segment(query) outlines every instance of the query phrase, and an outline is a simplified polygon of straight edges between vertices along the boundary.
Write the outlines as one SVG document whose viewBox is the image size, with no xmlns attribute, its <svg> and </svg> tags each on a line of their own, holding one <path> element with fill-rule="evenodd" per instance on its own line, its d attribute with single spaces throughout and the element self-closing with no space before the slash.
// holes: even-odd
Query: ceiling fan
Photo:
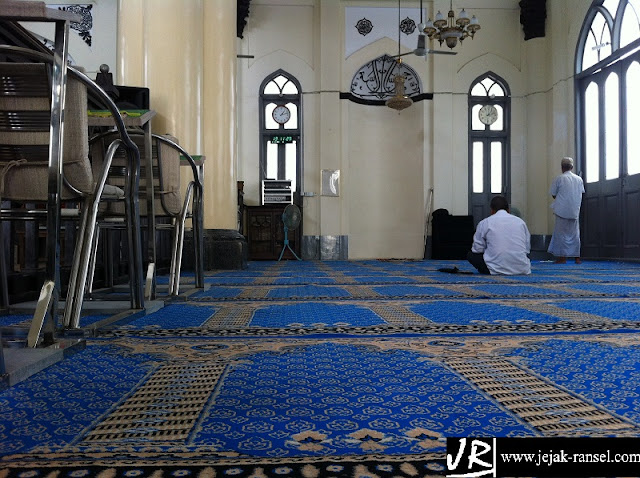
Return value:
<svg viewBox="0 0 640 478">
<path fill-rule="evenodd" d="M 435 50 L 430 49 L 426 47 L 426 36 L 424 32 L 425 25 L 423 22 L 423 7 L 422 0 L 420 0 L 420 23 L 418 27 L 419 31 L 417 46 L 413 51 L 411 51 L 393 56 L 393 58 L 398 58 L 407 55 L 414 54 L 417 56 L 424 57 L 428 54 L 456 55 L 458 53 L 453 51 Z"/>
</svg>

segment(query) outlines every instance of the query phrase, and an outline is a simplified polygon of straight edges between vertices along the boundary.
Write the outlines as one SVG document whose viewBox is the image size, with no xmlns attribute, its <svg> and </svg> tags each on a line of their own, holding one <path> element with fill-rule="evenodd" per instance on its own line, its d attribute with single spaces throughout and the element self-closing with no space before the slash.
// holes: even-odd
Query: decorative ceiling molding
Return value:
<svg viewBox="0 0 640 478">
<path fill-rule="evenodd" d="M 525 35 L 524 39 L 527 40 L 540 37 L 545 37 L 546 4 L 546 0 L 520 0 L 519 5 L 521 10 L 520 17 L 520 22 L 523 26 L 523 30 Z"/>
</svg>

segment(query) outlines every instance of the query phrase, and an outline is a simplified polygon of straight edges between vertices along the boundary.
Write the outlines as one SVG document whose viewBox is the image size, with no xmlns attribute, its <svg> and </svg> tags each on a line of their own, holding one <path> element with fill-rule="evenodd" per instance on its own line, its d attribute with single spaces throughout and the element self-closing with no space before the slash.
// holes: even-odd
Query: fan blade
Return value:
<svg viewBox="0 0 640 478">
<path fill-rule="evenodd" d="M 389 56 L 392 58 L 397 58 L 408 55 L 415 53 L 413 51 L 409 51 L 411 52 L 408 52 L 397 55 Z"/>
<path fill-rule="evenodd" d="M 457 55 L 457 52 L 452 51 L 436 50 L 427 50 L 427 53 L 429 54 L 433 54 L 452 55 Z"/>
</svg>

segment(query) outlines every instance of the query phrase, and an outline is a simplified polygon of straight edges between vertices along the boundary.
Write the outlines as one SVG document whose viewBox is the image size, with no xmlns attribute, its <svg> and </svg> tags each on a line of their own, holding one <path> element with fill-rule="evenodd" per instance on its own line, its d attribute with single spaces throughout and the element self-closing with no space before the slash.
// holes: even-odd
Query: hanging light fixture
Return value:
<svg viewBox="0 0 640 478">
<path fill-rule="evenodd" d="M 413 100 L 404 94 L 405 90 L 404 84 L 406 77 L 400 73 L 400 67 L 403 59 L 399 58 L 400 54 L 400 0 L 398 0 L 398 44 L 397 73 L 393 80 L 395 85 L 395 92 L 394 96 L 388 99 L 384 104 L 388 107 L 400 111 L 412 105 L 413 104 Z"/>
<path fill-rule="evenodd" d="M 423 31 L 431 39 L 439 40 L 440 46 L 444 42 L 448 47 L 452 49 L 457 45 L 458 41 L 462 42 L 465 38 L 469 37 L 473 38 L 475 34 L 481 27 L 475 15 L 469 18 L 468 14 L 463 8 L 456 20 L 451 1 L 450 2 L 450 9 L 446 19 L 440 11 L 436 14 L 434 22 L 430 18 L 425 25 Z"/>
<path fill-rule="evenodd" d="M 388 107 L 400 111 L 412 105 L 414 101 L 403 93 L 405 93 L 404 81 L 405 83 L 405 75 L 398 74 L 394 77 L 395 89 L 395 95 L 387 100 L 384 104 Z M 400 65 L 401 61 L 399 58 L 398 62 Z"/>
</svg>

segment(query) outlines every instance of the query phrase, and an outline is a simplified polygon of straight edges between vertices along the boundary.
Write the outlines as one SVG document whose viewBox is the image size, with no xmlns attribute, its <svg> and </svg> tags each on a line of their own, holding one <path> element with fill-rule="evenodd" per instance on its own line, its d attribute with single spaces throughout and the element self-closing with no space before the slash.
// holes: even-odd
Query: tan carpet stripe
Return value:
<svg viewBox="0 0 640 478">
<path fill-rule="evenodd" d="M 446 357 L 444 362 L 525 421 L 543 433 L 551 435 L 558 433 L 567 434 L 579 434 L 592 427 L 615 431 L 634 427 L 619 418 L 580 399 L 551 384 L 545 382 L 521 369 L 510 362 L 501 358 L 481 357 L 470 358 Z"/>
<path fill-rule="evenodd" d="M 144 438 L 153 442 L 180 441 L 185 440 L 201 413 L 225 368 L 224 364 L 213 362 L 181 362 L 170 363 L 162 367 L 147 380 L 135 393 L 119 406 L 84 437 L 84 444 Z"/>
<path fill-rule="evenodd" d="M 212 317 L 207 320 L 203 326 L 204 328 L 211 327 L 221 328 L 234 327 L 243 327 L 248 325 L 257 307 L 248 304 L 241 306 L 235 306 L 221 307 Z"/>
<path fill-rule="evenodd" d="M 407 325 L 424 325 L 430 323 L 426 318 L 409 310 L 405 307 L 385 304 L 373 304 L 368 307 L 381 317 L 388 323 L 392 325 L 406 326 Z"/>
</svg>

